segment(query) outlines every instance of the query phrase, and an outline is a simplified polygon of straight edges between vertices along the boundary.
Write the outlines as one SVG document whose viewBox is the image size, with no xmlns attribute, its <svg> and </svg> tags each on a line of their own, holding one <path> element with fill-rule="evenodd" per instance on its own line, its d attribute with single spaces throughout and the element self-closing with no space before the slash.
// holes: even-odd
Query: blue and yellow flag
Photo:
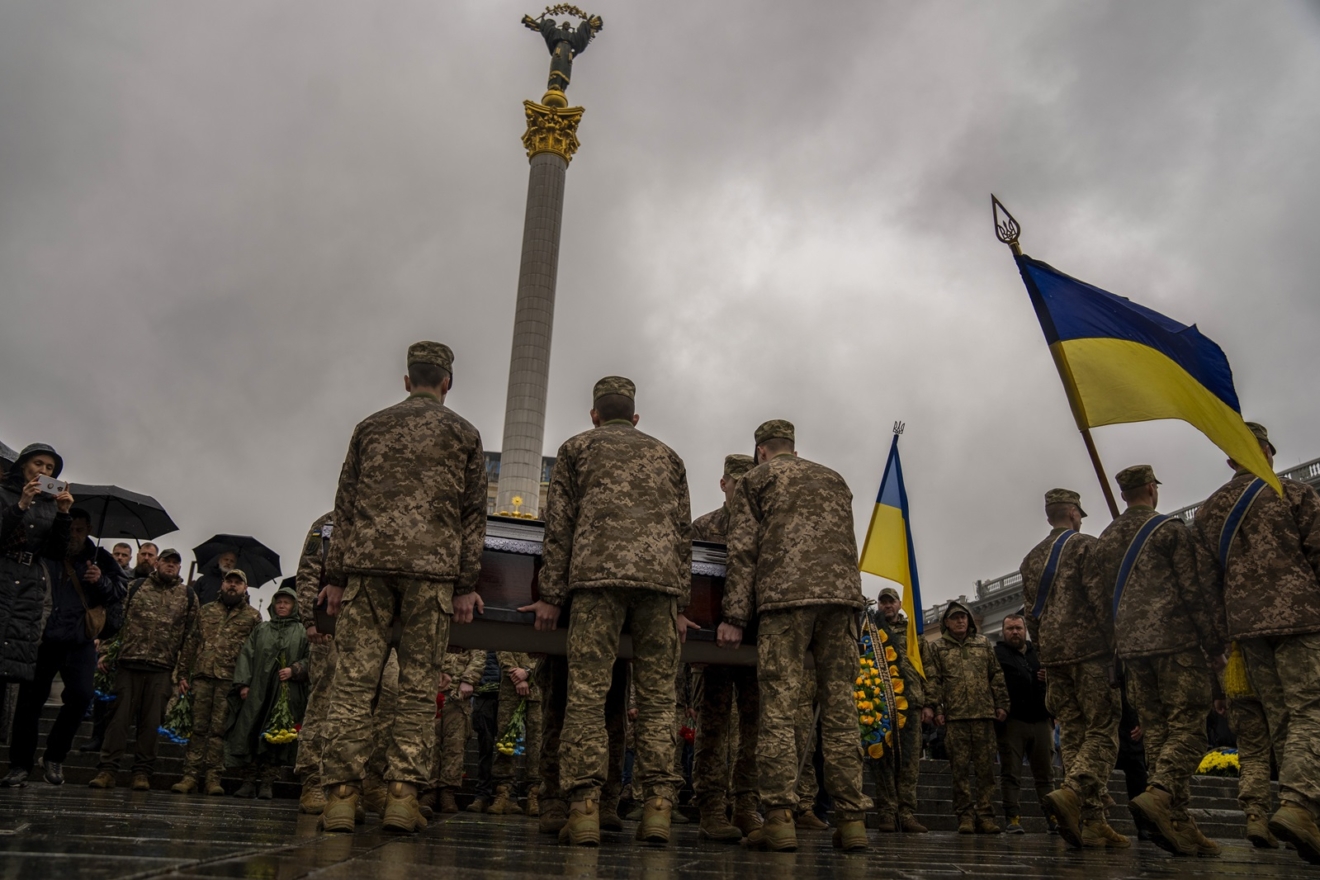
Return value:
<svg viewBox="0 0 1320 880">
<path fill-rule="evenodd" d="M 910 525 L 908 503 L 898 451 L 899 434 L 895 433 L 875 506 L 863 546 L 859 567 L 861 571 L 891 580 L 902 586 L 902 603 L 907 615 L 907 652 L 913 667 L 924 677 L 920 651 L 920 637 L 924 629 L 918 577 Z"/>
<path fill-rule="evenodd" d="M 1047 264 L 1019 255 L 1017 262 L 1057 366 L 1079 430 L 1106 425 L 1162 419 L 1182 419 L 1197 428 L 1231 458 L 1281 492 L 1281 485 L 1242 416 L 1229 364 L 1221 348 L 1193 326 L 1185 326 L 1157 312 L 1066 275 Z"/>
</svg>

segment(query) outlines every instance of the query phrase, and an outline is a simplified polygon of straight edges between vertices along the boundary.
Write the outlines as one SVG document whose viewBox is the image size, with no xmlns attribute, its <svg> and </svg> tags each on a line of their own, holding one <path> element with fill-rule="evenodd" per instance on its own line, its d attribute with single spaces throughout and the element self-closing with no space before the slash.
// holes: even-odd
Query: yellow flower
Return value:
<svg viewBox="0 0 1320 880">
<path fill-rule="evenodd" d="M 886 744 L 892 744 L 893 734 L 892 730 L 885 733 L 885 740 Z"/>
<path fill-rule="evenodd" d="M 860 686 L 864 684 L 864 678 L 860 676 L 855 680 L 855 685 Z"/>
<path fill-rule="evenodd" d="M 882 757 L 884 753 L 884 747 L 880 743 L 870 744 L 867 750 L 869 756 L 874 759 L 878 759 Z"/>
<path fill-rule="evenodd" d="M 879 633 L 882 644 L 889 642 L 889 636 L 887 632 L 881 629 Z"/>
<path fill-rule="evenodd" d="M 861 715 L 859 720 L 862 725 L 869 726 L 873 724 L 874 720 L 872 716 L 868 715 Z"/>
<path fill-rule="evenodd" d="M 895 694 L 899 694 L 903 693 L 905 685 L 901 679 L 895 679 L 892 683 L 892 687 Z"/>
<path fill-rule="evenodd" d="M 900 674 L 899 670 L 897 666 L 891 665 L 889 668 L 891 678 L 899 678 Z"/>
<path fill-rule="evenodd" d="M 868 711 L 872 710 L 873 706 L 872 702 L 869 700 L 864 700 L 860 705 L 861 709 Z"/>
<path fill-rule="evenodd" d="M 899 710 L 906 710 L 909 704 L 905 697 L 900 696 L 896 696 L 895 701 L 895 707 Z"/>
<path fill-rule="evenodd" d="M 898 726 L 900 729 L 906 726 L 907 720 L 907 716 L 899 714 L 897 717 Z"/>
<path fill-rule="evenodd" d="M 897 654 L 892 646 L 885 646 L 885 658 L 888 662 L 892 663 L 896 662 Z"/>
</svg>

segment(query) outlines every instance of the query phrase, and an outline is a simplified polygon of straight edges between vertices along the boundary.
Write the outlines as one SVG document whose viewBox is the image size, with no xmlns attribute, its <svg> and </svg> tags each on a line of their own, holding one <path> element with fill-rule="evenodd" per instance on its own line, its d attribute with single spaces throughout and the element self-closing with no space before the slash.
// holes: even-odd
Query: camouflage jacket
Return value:
<svg viewBox="0 0 1320 880">
<path fill-rule="evenodd" d="M 692 526 L 693 540 L 718 543 L 726 543 L 729 519 L 729 509 L 727 504 L 720 508 L 704 514 L 693 521 Z"/>
<path fill-rule="evenodd" d="M 879 615 L 875 623 L 877 631 L 882 629 L 890 635 L 887 644 L 895 649 L 897 660 L 895 664 L 904 683 L 904 693 L 909 703 L 908 713 L 918 714 L 925 705 L 925 680 L 912 665 L 907 650 L 907 617 L 901 613 L 892 625 L 884 620 L 883 615 Z"/>
<path fill-rule="evenodd" d="M 946 631 L 939 640 L 930 643 L 924 704 L 949 720 L 994 719 L 996 709 L 1009 710 L 1010 702 L 1002 668 L 995 655 L 992 643 L 985 637 L 971 631 L 961 643 Z"/>
<path fill-rule="evenodd" d="M 724 620 L 736 626 L 746 626 L 754 613 L 812 605 L 833 604 L 864 609 L 852 512 L 852 494 L 842 477 L 828 467 L 785 453 L 750 470 L 739 483 L 731 509 L 728 539 L 728 566 L 722 610 Z"/>
<path fill-rule="evenodd" d="M 200 607 L 195 593 L 177 577 L 167 579 L 158 573 L 130 585 L 124 604 L 124 622 L 120 633 L 121 645 L 117 663 L 126 668 L 147 668 L 155 670 L 174 670 L 184 645 L 196 623 Z"/>
<path fill-rule="evenodd" d="M 1117 578 L 1123 559 L 1141 527 L 1158 514 L 1152 507 L 1138 506 L 1130 507 L 1106 527 L 1089 554 L 1084 575 L 1088 593 L 1102 595 L 1114 623 L 1116 650 L 1123 659 L 1171 654 L 1200 647 L 1212 656 L 1224 650 L 1226 643 L 1210 581 L 1199 577 L 1196 544 L 1190 530 L 1177 518 L 1160 525 L 1149 537 L 1132 567 L 1115 612 L 1113 599 Z"/>
<path fill-rule="evenodd" d="M 451 684 L 444 692 L 447 698 L 458 698 L 460 684 L 467 683 L 475 689 L 480 682 L 485 663 L 486 651 L 478 649 L 471 649 L 445 653 L 442 662 L 442 671 L 451 677 Z"/>
<path fill-rule="evenodd" d="M 1240 473 L 1218 490 L 1197 511 L 1194 526 L 1204 564 L 1202 574 L 1222 591 L 1220 600 L 1228 637 L 1240 639 L 1320 632 L 1320 496 L 1312 487 L 1295 480 L 1282 479 L 1283 498 L 1268 487 L 1261 490 L 1242 519 L 1230 547 L 1226 572 L 1219 563 L 1220 540 L 1228 514 L 1254 477 L 1248 473 Z"/>
<path fill-rule="evenodd" d="M 531 686 L 531 692 L 528 699 L 535 700 L 541 699 L 540 691 L 536 683 L 536 678 L 534 674 L 538 664 L 529 653 L 521 652 L 497 652 L 497 657 L 503 676 L 508 677 L 514 668 L 522 668 L 529 673 L 528 681 Z"/>
<path fill-rule="evenodd" d="M 1037 644 L 1042 666 L 1061 666 L 1099 659 L 1109 662 L 1114 652 L 1113 616 L 1109 603 L 1112 598 L 1112 587 L 1106 591 L 1096 582 L 1088 584 L 1084 577 L 1086 560 L 1096 544 L 1095 537 L 1079 533 L 1069 539 L 1059 558 L 1054 580 L 1040 618 L 1032 616 L 1042 576 L 1055 541 L 1065 529 L 1056 528 L 1024 558 L 1020 568 L 1023 585 L 1025 615 L 1031 639 Z"/>
<path fill-rule="evenodd" d="M 315 625 L 315 608 L 317 597 L 324 584 L 323 579 L 325 572 L 326 553 L 329 541 L 323 538 L 322 528 L 330 525 L 333 533 L 333 512 L 327 512 L 313 522 L 305 539 L 298 563 L 295 580 L 298 599 L 298 612 L 304 626 L 309 628 Z"/>
<path fill-rule="evenodd" d="M 201 606 L 195 625 L 191 628 L 176 665 L 174 680 L 202 677 L 223 680 L 232 680 L 236 661 L 245 641 L 262 618 L 247 600 L 231 608 L 219 600 Z"/>
<path fill-rule="evenodd" d="M 356 426 L 340 476 L 334 511 L 334 529 L 326 564 L 327 582 L 344 587 L 350 574 L 405 577 L 454 583 L 454 596 L 475 591 L 485 537 L 487 482 L 481 438 L 477 429 L 428 393 L 415 393 L 405 400 L 370 416 Z"/>
<path fill-rule="evenodd" d="M 647 589 L 677 596 L 680 611 L 687 607 L 691 581 L 691 543 L 690 502 L 684 462 L 671 448 L 624 422 L 610 422 L 568 439 L 559 449 L 547 494 L 540 599 L 563 606 L 572 590 L 615 587 Z"/>
</svg>

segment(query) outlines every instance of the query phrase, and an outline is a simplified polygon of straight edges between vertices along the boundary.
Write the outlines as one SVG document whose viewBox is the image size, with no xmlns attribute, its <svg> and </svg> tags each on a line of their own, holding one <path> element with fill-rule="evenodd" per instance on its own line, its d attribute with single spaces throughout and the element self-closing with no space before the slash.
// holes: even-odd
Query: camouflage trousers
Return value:
<svg viewBox="0 0 1320 880">
<path fill-rule="evenodd" d="M 372 724 L 371 751 L 363 776 L 363 781 L 367 786 L 383 785 L 388 764 L 389 731 L 397 712 L 400 676 L 397 650 L 391 649 L 379 679 L 371 717 Z"/>
<path fill-rule="evenodd" d="M 814 655 L 814 679 L 821 708 L 821 734 L 826 789 L 833 800 L 838 820 L 860 819 L 872 803 L 862 790 L 862 749 L 852 685 L 858 671 L 858 613 L 844 605 L 820 605 L 767 612 L 761 616 L 757 641 L 761 712 L 759 731 L 759 783 L 761 800 L 766 810 L 799 808 L 799 760 L 811 750 L 799 748 L 804 685 L 809 676 L 803 666 L 808 650 Z M 809 758 L 803 776 L 812 767 Z"/>
<path fill-rule="evenodd" d="M 878 760 L 868 759 L 876 792 L 876 810 L 881 816 L 900 817 L 915 814 L 917 806 L 917 790 L 922 752 L 920 709 L 909 709 L 904 714 L 907 723 L 896 733 L 899 749 L 887 747 L 882 757 Z"/>
<path fill-rule="evenodd" d="M 540 762 L 543 716 L 540 690 L 534 684 L 527 699 L 524 741 L 524 779 L 528 788 L 539 787 L 541 779 Z M 507 675 L 502 675 L 500 684 L 496 731 L 498 737 L 502 737 L 523 698 L 517 694 L 516 685 Z M 496 785 L 512 784 L 515 774 L 515 757 L 496 751 L 493 761 L 492 779 Z"/>
<path fill-rule="evenodd" d="M 467 741 L 470 735 L 471 699 L 459 697 L 456 689 L 446 695 L 439 717 L 434 720 L 436 744 L 434 763 L 435 768 L 429 787 L 434 789 L 441 788 L 461 789 L 464 772 L 464 755 Z"/>
<path fill-rule="evenodd" d="M 757 751 L 760 696 L 755 667 L 709 665 L 702 672 L 694 755 L 693 785 L 695 801 L 700 809 L 724 810 L 728 796 L 732 792 L 738 809 L 754 811 L 757 805 Z"/>
<path fill-rule="evenodd" d="M 970 815 L 980 818 L 993 818 L 992 796 L 994 791 L 996 742 L 993 720 L 988 719 L 948 720 L 945 726 L 945 745 L 947 750 L 952 780 L 952 804 L 954 814 L 959 817 Z M 975 774 L 975 793 L 969 777 Z"/>
<path fill-rule="evenodd" d="M 398 705 L 382 739 L 386 750 L 385 782 L 401 781 L 424 787 L 430 778 L 434 744 L 435 702 L 452 613 L 452 583 L 416 579 L 352 575 L 345 591 L 335 637 L 339 654 L 335 673 L 334 698 L 326 717 L 327 731 L 334 731 L 323 756 L 323 785 L 361 784 L 372 751 L 374 731 L 371 711 L 388 654 L 393 618 L 397 611 L 402 624 L 398 656 Z"/>
<path fill-rule="evenodd" d="M 224 743 L 228 710 L 228 695 L 232 686 L 232 681 L 197 676 L 191 683 L 193 725 L 185 756 L 184 775 L 200 778 L 208 771 L 221 772 L 224 767 Z"/>
<path fill-rule="evenodd" d="M 635 740 L 636 763 L 635 782 L 646 799 L 661 797 L 674 802 L 683 778 L 674 772 L 675 738 L 675 679 L 680 652 L 677 628 L 677 598 L 660 592 L 634 588 L 601 588 L 575 591 L 572 595 L 568 641 L 568 693 L 560 745 L 560 784 L 573 801 L 597 797 L 607 778 L 609 739 L 606 729 L 605 707 L 622 630 L 627 623 L 633 642 L 632 674 L 637 712 Z"/>
<path fill-rule="evenodd" d="M 1063 786 L 1071 790 L 1082 800 L 1082 817 L 1092 819 L 1104 816 L 1104 800 L 1108 790 L 1108 780 L 1118 757 L 1118 726 L 1121 715 L 1121 695 L 1109 683 L 1110 665 L 1109 660 L 1093 660 L 1074 664 L 1047 667 L 1046 709 L 1061 725 L 1061 748 L 1065 775 Z"/>
<path fill-rule="evenodd" d="M 1169 655 L 1126 659 L 1128 701 L 1137 713 L 1142 728 L 1149 772 L 1149 784 L 1170 792 L 1170 808 L 1175 818 L 1185 818 L 1191 795 L 1190 783 L 1207 749 L 1205 726 L 1212 702 L 1211 673 L 1202 651 L 1198 648 Z"/>
<path fill-rule="evenodd" d="M 1252 686 L 1265 711 L 1279 763 L 1279 798 L 1309 810 L 1313 818 L 1320 819 L 1320 633 L 1240 640 Z"/>
<path fill-rule="evenodd" d="M 543 800 L 566 800 L 566 794 L 560 787 L 560 743 L 567 701 L 568 681 L 568 661 L 566 657 L 550 655 L 539 661 L 536 671 L 537 684 L 542 694 L 542 734 L 539 764 Z M 606 779 L 600 795 L 600 806 L 617 808 L 622 789 L 622 773 L 628 735 L 626 714 L 629 685 L 629 664 L 623 660 L 616 660 L 611 673 L 611 682 L 604 701 L 605 723 L 608 740 Z"/>
<path fill-rule="evenodd" d="M 798 797 L 797 812 L 806 812 L 813 809 L 820 789 L 820 782 L 814 757 L 817 745 L 817 683 L 814 676 L 803 675 L 803 688 L 798 700 L 796 717 L 794 721 L 794 742 L 797 755 L 798 774 L 795 790 Z"/>
<path fill-rule="evenodd" d="M 309 645 L 309 679 L 310 691 L 299 737 L 295 773 L 304 784 L 314 787 L 320 784 L 322 755 L 326 745 L 325 720 L 331 698 L 337 652 L 332 636 L 330 642 L 322 645 L 314 644 Z"/>
<path fill-rule="evenodd" d="M 1243 812 L 1268 817 L 1272 811 L 1271 774 L 1271 743 L 1270 730 L 1265 710 L 1259 699 L 1252 697 L 1240 697 L 1227 699 L 1227 721 L 1236 738 L 1240 768 L 1238 803 Z"/>
</svg>

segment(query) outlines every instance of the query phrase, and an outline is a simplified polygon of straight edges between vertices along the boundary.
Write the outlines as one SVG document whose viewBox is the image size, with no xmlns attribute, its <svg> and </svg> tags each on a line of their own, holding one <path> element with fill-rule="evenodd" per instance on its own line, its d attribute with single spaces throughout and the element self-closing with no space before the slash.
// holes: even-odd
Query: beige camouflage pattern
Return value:
<svg viewBox="0 0 1320 880">
<path fill-rule="evenodd" d="M 380 674 L 376 694 L 371 713 L 370 751 L 363 777 L 364 785 L 368 788 L 383 786 L 388 775 L 390 732 L 397 714 L 399 699 L 400 671 L 397 651 L 390 649 L 384 667 Z"/>
<path fill-rule="evenodd" d="M 450 584 L 454 596 L 471 592 L 476 588 L 485 536 L 487 482 L 481 438 L 476 428 L 428 393 L 414 393 L 408 399 L 365 418 L 355 429 L 340 477 L 334 508 L 334 529 L 326 563 L 326 581 L 344 587 L 352 575 L 417 579 Z"/>
<path fill-rule="evenodd" d="M 756 797 L 758 783 L 757 754 L 760 699 L 755 667 L 707 665 L 702 672 L 693 765 L 694 800 L 700 808 L 723 809 L 730 793 L 736 801 L 747 802 Z M 730 741 L 737 738 L 736 748 L 730 748 Z"/>
<path fill-rule="evenodd" d="M 799 772 L 795 790 L 798 797 L 797 812 L 805 812 L 813 808 L 821 786 L 814 760 L 817 742 L 816 694 L 817 684 L 815 676 L 806 675 L 805 670 L 802 679 L 803 686 L 798 699 L 794 720 L 794 741 L 796 766 Z M 758 742 L 759 738 L 759 722 L 758 718 Z"/>
<path fill-rule="evenodd" d="M 1060 724 L 1060 743 L 1065 775 L 1063 786 L 1073 791 L 1082 801 L 1083 819 L 1103 818 L 1109 777 L 1116 764 L 1119 744 L 1118 727 L 1122 712 L 1120 693 L 1109 685 L 1112 660 L 1104 659 L 1051 667 L 1047 674 L 1046 708 Z"/>
<path fill-rule="evenodd" d="M 799 808 L 798 771 L 801 754 L 796 732 L 801 718 L 800 706 L 808 671 L 803 667 L 807 651 L 814 653 L 816 693 L 821 709 L 821 741 L 824 760 L 825 788 L 834 802 L 837 821 L 861 819 L 872 802 L 863 792 L 862 750 L 852 686 L 859 666 L 857 613 L 853 608 L 838 604 L 817 604 L 767 612 L 760 616 L 757 642 L 761 713 L 758 737 L 759 789 L 764 811 Z"/>
<path fill-rule="evenodd" d="M 633 782 L 647 800 L 659 796 L 674 803 L 682 778 L 673 772 L 676 742 L 674 734 L 675 682 L 680 646 L 677 631 L 677 596 L 650 589 L 606 587 L 576 590 L 572 599 L 568 640 L 568 694 L 559 749 L 561 787 L 572 801 L 596 797 L 605 784 L 609 738 L 606 730 L 605 703 L 611 685 L 619 638 L 626 622 L 633 640 L 632 677 L 638 715 L 635 730 L 636 769 Z"/>
<path fill-rule="evenodd" d="M 993 798 L 995 775 L 994 758 L 998 750 L 993 721 L 982 719 L 947 720 L 945 727 L 945 746 L 948 754 L 952 783 L 952 804 L 954 814 L 959 817 L 970 815 L 975 818 L 993 819 Z M 972 785 L 970 775 L 975 775 L 975 791 Z"/>
<path fill-rule="evenodd" d="M 460 686 L 465 683 L 475 688 L 479 683 L 484 669 L 485 650 L 446 651 L 442 664 L 442 671 L 450 676 L 450 686 L 444 690 L 445 700 L 440 715 L 435 720 L 436 751 L 433 764 L 435 768 L 429 788 L 461 788 L 464 771 L 464 755 L 466 744 L 471 734 L 471 699 L 460 696 Z"/>
<path fill-rule="evenodd" d="M 323 542 L 322 528 L 327 525 L 333 526 L 333 512 L 327 512 L 315 520 L 310 527 L 300 554 L 295 579 L 298 601 L 298 613 L 305 627 L 310 628 L 315 625 L 314 611 L 319 592 L 324 585 L 325 563 L 324 551 L 328 549 L 328 541 Z"/>
<path fill-rule="evenodd" d="M 1176 819 L 1184 819 L 1190 799 L 1190 781 L 1206 752 L 1205 723 L 1212 704 L 1212 673 L 1200 648 L 1174 653 L 1125 660 L 1128 701 L 1137 713 L 1142 727 L 1150 785 L 1166 789 L 1171 795 L 1170 808 Z"/>
<path fill-rule="evenodd" d="M 303 783 L 314 786 L 320 784 L 322 756 L 328 739 L 325 733 L 326 716 L 332 699 L 334 675 L 337 656 L 334 640 L 326 644 L 309 644 L 308 670 L 309 676 L 309 695 L 298 740 L 298 748 L 294 772 Z"/>
<path fill-rule="evenodd" d="M 538 664 L 537 677 L 542 694 L 542 743 L 540 761 L 542 784 L 542 810 L 547 801 L 566 801 L 566 793 L 560 788 L 560 746 L 567 700 L 568 680 L 568 661 L 566 657 L 549 655 Z M 606 778 L 600 794 L 602 809 L 617 808 L 621 794 L 623 762 L 629 739 L 627 714 L 630 686 L 630 670 L 628 661 L 616 660 L 611 671 L 611 681 L 604 700 L 605 726 L 608 740 Z"/>
<path fill-rule="evenodd" d="M 435 365 L 452 374 L 454 354 L 450 347 L 442 343 L 427 341 L 421 341 L 409 346 L 406 357 L 406 364 L 410 366 L 415 363 L 421 363 Z"/>
<path fill-rule="evenodd" d="M 1265 711 L 1279 763 L 1279 798 L 1308 810 L 1314 819 L 1320 819 L 1320 703 L 1316 696 L 1320 689 L 1320 632 L 1308 634 L 1249 639 L 1239 642 L 1245 658 L 1253 692 L 1258 696 Z"/>
<path fill-rule="evenodd" d="M 424 787 L 430 779 L 434 748 L 434 714 L 439 674 L 446 650 L 452 613 L 453 584 L 421 579 L 351 575 L 345 590 L 335 636 L 337 652 L 333 699 L 327 713 L 325 730 L 334 732 L 323 754 L 323 785 L 359 784 L 371 752 L 373 735 L 370 711 L 387 657 L 395 607 L 400 609 L 402 632 L 398 650 L 398 707 L 388 733 L 386 782 L 405 782 Z"/>
<path fill-rule="evenodd" d="M 1078 533 L 1069 539 L 1060 556 L 1053 584 L 1039 620 L 1031 614 L 1037 600 L 1041 580 L 1054 542 L 1065 529 L 1055 529 L 1024 558 L 1019 569 L 1023 580 L 1024 606 L 1031 638 L 1036 643 L 1042 665 L 1048 667 L 1069 665 L 1112 656 L 1114 651 L 1112 611 L 1108 603 L 1112 598 L 1112 585 L 1106 590 L 1097 582 L 1087 582 L 1084 577 L 1086 560 L 1096 543 L 1095 537 Z"/>
<path fill-rule="evenodd" d="M 593 387 L 593 401 L 608 395 L 620 395 L 631 399 L 635 399 L 636 390 L 635 385 L 629 378 L 617 376 L 608 376 L 599 380 Z"/>
<path fill-rule="evenodd" d="M 1271 786 L 1271 753 L 1272 747 L 1268 720 L 1263 704 L 1253 696 L 1227 699 L 1227 721 L 1236 738 L 1240 768 L 1238 804 L 1244 813 L 1267 817 L 1273 812 Z"/>
<path fill-rule="evenodd" d="M 790 454 L 782 454 L 750 470 L 739 482 L 732 505 L 728 538 L 728 568 L 722 607 L 724 621 L 745 627 L 755 613 L 822 605 L 835 605 L 858 609 L 866 607 L 861 588 L 852 510 L 852 494 L 842 477 L 827 467 Z"/>
<path fill-rule="evenodd" d="M 1114 622 L 1116 653 L 1124 659 L 1176 653 L 1199 646 L 1212 656 L 1222 653 L 1227 643 L 1217 608 L 1217 598 L 1209 580 L 1199 577 L 1196 542 L 1190 530 L 1176 517 L 1157 527 L 1136 558 L 1114 616 L 1113 601 L 1115 585 L 1123 559 L 1142 526 L 1159 514 L 1152 508 L 1139 505 L 1130 507 L 1104 529 L 1088 557 L 1085 575 L 1088 592 L 1104 594 Z"/>
<path fill-rule="evenodd" d="M 1115 480 L 1121 490 L 1126 491 L 1134 490 L 1151 483 L 1159 483 L 1156 477 L 1152 465 L 1134 465 L 1122 470 L 1115 475 Z"/>
<path fill-rule="evenodd" d="M 791 442 L 795 440 L 795 427 L 790 421 L 779 419 L 772 419 L 761 424 L 754 433 L 755 444 L 759 446 L 773 439 L 784 439 Z"/>
<path fill-rule="evenodd" d="M 124 600 L 124 623 L 120 634 L 121 646 L 118 662 L 121 667 L 149 668 L 171 672 L 175 669 L 183 648 L 196 622 L 199 606 L 195 594 L 176 577 L 168 578 L 158 572 L 153 572 L 134 589 L 130 586 L 131 595 Z"/>
<path fill-rule="evenodd" d="M 548 490 L 539 598 L 561 607 L 570 593 L 597 589 L 638 589 L 677 597 L 679 610 L 686 609 L 691 581 L 691 534 L 689 493 L 684 462 L 672 449 L 626 422 L 615 421 L 574 436 L 560 446 Z"/>
<path fill-rule="evenodd" d="M 527 698 L 524 741 L 524 781 L 529 788 L 539 786 L 542 724 L 542 696 L 534 676 L 536 665 L 529 654 L 520 652 L 497 652 L 501 673 L 497 714 L 496 737 L 501 737 L 510 723 L 513 715 L 523 698 L 518 695 L 510 674 L 514 668 L 523 668 L 529 672 L 530 693 Z M 493 759 L 492 779 L 496 785 L 512 783 L 514 776 L 515 757 L 497 751 Z"/>
<path fill-rule="evenodd" d="M 727 504 L 716 510 L 702 515 L 692 522 L 692 536 L 694 540 L 718 543 L 726 543 L 729 521 L 729 509 Z"/>
<path fill-rule="evenodd" d="M 228 704 L 227 700 L 232 681 L 213 678 L 198 678 L 193 680 L 191 688 L 193 721 L 192 732 L 185 751 L 184 775 L 200 779 L 209 771 L 221 772 L 224 768 L 224 749 Z M 216 602 L 205 607 L 221 604 Z"/>
<path fill-rule="evenodd" d="M 202 607 L 197 615 L 196 624 L 191 629 L 176 665 L 175 680 L 204 678 L 231 681 L 238 655 L 251 632 L 260 622 L 260 614 L 246 600 L 231 608 L 218 600 Z"/>
<path fill-rule="evenodd" d="M 1218 551 L 1223 525 L 1236 501 L 1256 477 L 1242 471 L 1207 500 L 1196 512 L 1195 527 L 1203 553 L 1203 574 L 1220 588 L 1228 638 L 1243 639 L 1320 632 L 1320 495 L 1305 483 L 1283 479 L 1284 498 L 1268 487 L 1261 490 L 1243 518 L 1230 550 L 1227 572 L 1220 569 Z"/>
<path fill-rule="evenodd" d="M 930 644 L 931 665 L 926 668 L 927 681 L 925 694 L 926 704 L 934 709 L 936 715 L 944 715 L 947 720 L 994 720 L 996 710 L 1009 711 L 1010 703 L 1002 669 L 987 638 L 970 629 L 967 635 L 960 643 L 950 632 L 944 632 L 940 638 Z"/>
</svg>

